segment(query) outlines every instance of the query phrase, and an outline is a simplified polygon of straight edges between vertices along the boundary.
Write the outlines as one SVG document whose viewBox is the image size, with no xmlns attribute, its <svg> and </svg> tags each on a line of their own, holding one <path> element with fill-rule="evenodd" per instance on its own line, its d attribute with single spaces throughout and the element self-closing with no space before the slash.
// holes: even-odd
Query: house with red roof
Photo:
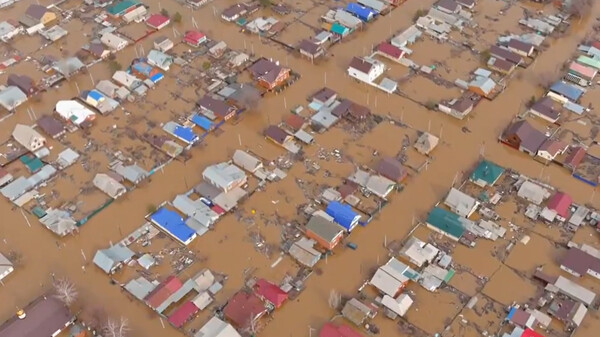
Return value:
<svg viewBox="0 0 600 337">
<path fill-rule="evenodd" d="M 191 319 L 198 313 L 199 309 L 192 301 L 188 301 L 175 310 L 168 318 L 168 322 L 176 328 L 180 328 L 187 322 Z"/>
<path fill-rule="evenodd" d="M 570 152 L 565 160 L 563 164 L 564 167 L 569 169 L 574 172 L 577 168 L 585 156 L 586 154 L 586 150 L 582 147 L 574 147 Z"/>
<path fill-rule="evenodd" d="M 160 14 L 153 14 L 146 20 L 146 24 L 150 27 L 154 29 L 159 30 L 165 27 L 170 23 L 170 19 L 167 17 Z"/>
<path fill-rule="evenodd" d="M 172 275 L 167 278 L 160 284 L 151 292 L 144 299 L 147 305 L 154 309 L 158 308 L 174 293 L 181 288 L 183 284 L 177 277 Z"/>
<path fill-rule="evenodd" d="M 276 308 L 280 308 L 283 304 L 288 298 L 288 295 L 278 286 L 264 279 L 259 279 L 254 286 L 254 290 L 256 295 L 262 299 L 262 300 L 271 304 Z"/>
<path fill-rule="evenodd" d="M 321 329 L 319 333 L 319 337 L 363 337 L 362 335 L 356 332 L 348 326 L 344 325 L 336 325 L 333 323 L 329 322 L 324 324 Z"/>
<path fill-rule="evenodd" d="M 528 328 L 524 330 L 524 331 L 521 335 L 521 337 L 544 337 L 544 336 L 537 332 L 531 329 Z"/>
<path fill-rule="evenodd" d="M 198 31 L 187 31 L 184 36 L 183 41 L 184 42 L 189 45 L 193 47 L 198 47 L 202 44 L 207 41 L 207 39 L 206 35 Z"/>
<path fill-rule="evenodd" d="M 568 218 L 570 211 L 570 207 L 572 203 L 572 198 L 567 194 L 563 192 L 558 192 L 549 199 L 546 207 L 551 210 L 555 211 L 557 215 L 564 219 Z"/>
<path fill-rule="evenodd" d="M 399 62 L 401 58 L 405 55 L 405 52 L 399 48 L 387 42 L 382 42 L 377 46 L 376 51 L 377 54 L 397 62 Z"/>
<path fill-rule="evenodd" d="M 239 331 L 244 331 L 256 324 L 267 312 L 267 310 L 260 298 L 256 294 L 242 291 L 239 291 L 230 298 L 223 310 L 224 318 L 230 323 Z"/>
</svg>

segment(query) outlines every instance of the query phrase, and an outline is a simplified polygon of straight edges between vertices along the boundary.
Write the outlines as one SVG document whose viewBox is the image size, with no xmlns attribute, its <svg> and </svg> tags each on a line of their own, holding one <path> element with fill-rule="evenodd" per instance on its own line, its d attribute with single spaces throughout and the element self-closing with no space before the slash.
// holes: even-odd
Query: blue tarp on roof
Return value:
<svg viewBox="0 0 600 337">
<path fill-rule="evenodd" d="M 150 80 L 155 83 L 156 83 L 163 79 L 164 77 L 162 73 L 158 73 L 150 77 Z"/>
<path fill-rule="evenodd" d="M 95 100 L 96 101 L 100 101 L 104 96 L 100 93 L 99 92 L 94 90 L 90 90 L 88 93 L 88 97 L 89 97 Z"/>
<path fill-rule="evenodd" d="M 167 232 L 180 241 L 184 243 L 192 239 L 195 235 L 195 231 L 186 225 L 184 221 L 176 212 L 164 208 L 160 208 L 150 216 L 150 220 L 157 225 Z"/>
<path fill-rule="evenodd" d="M 510 311 L 509 312 L 506 320 L 511 320 L 515 313 L 517 309 L 515 307 L 511 307 Z"/>
<path fill-rule="evenodd" d="M 583 96 L 584 91 L 569 84 L 559 81 L 550 86 L 550 91 L 567 98 L 572 101 L 578 101 L 581 96 Z"/>
<path fill-rule="evenodd" d="M 198 137 L 190 128 L 181 126 L 176 126 L 173 132 L 174 135 L 184 141 L 188 143 L 192 143 L 196 141 Z"/>
<path fill-rule="evenodd" d="M 150 65 L 143 63 L 140 62 L 133 64 L 132 68 L 137 72 L 146 76 L 149 76 L 151 72 L 153 69 Z"/>
<path fill-rule="evenodd" d="M 198 126 L 204 130 L 208 131 L 212 129 L 213 125 L 213 123 L 207 118 L 206 117 L 196 114 L 191 118 L 191 122 Z"/>
<path fill-rule="evenodd" d="M 359 215 L 353 211 L 350 205 L 344 204 L 335 201 L 331 201 L 328 205 L 326 209 L 326 213 L 332 217 L 333 217 L 335 222 L 344 228 L 348 231 L 352 229 L 359 219 Z"/>
<path fill-rule="evenodd" d="M 377 13 L 376 11 L 367 7 L 359 5 L 360 4 L 354 3 L 348 3 L 345 9 L 347 12 L 357 17 L 363 21 L 370 21 Z"/>
</svg>

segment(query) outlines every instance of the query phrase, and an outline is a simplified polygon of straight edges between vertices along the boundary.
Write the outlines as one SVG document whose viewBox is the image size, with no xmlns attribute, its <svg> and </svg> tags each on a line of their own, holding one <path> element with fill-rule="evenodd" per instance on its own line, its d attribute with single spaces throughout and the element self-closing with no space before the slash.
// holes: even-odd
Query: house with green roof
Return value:
<svg viewBox="0 0 600 337">
<path fill-rule="evenodd" d="M 482 160 L 478 165 L 471 175 L 469 179 L 472 182 L 481 187 L 492 186 L 496 183 L 505 171 L 505 169 L 493 163 L 486 160 Z"/>
<path fill-rule="evenodd" d="M 140 2 L 136 0 L 125 0 L 118 2 L 111 6 L 107 8 L 107 13 L 112 16 L 117 17 L 122 15 L 132 8 L 138 5 Z"/>
<path fill-rule="evenodd" d="M 455 241 L 459 241 L 460 239 L 466 231 L 460 216 L 456 214 L 438 207 L 434 207 L 429 214 L 426 221 L 427 227 L 432 230 L 442 234 Z"/>
<path fill-rule="evenodd" d="M 578 57 L 576 62 L 583 65 L 595 68 L 600 70 L 600 60 L 599 60 L 582 55 Z"/>
</svg>

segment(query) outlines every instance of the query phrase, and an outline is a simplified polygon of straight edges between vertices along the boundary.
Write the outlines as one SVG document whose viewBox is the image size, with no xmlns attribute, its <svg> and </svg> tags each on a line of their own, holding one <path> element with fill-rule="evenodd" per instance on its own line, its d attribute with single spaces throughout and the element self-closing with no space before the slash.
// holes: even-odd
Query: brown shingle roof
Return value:
<svg viewBox="0 0 600 337">
<path fill-rule="evenodd" d="M 397 160 L 393 158 L 387 157 L 383 157 L 379 162 L 375 170 L 381 175 L 387 178 L 397 182 L 403 180 L 407 174 L 406 170 L 401 163 Z"/>
<path fill-rule="evenodd" d="M 316 100 L 320 102 L 325 102 L 338 94 L 333 90 L 327 87 L 323 87 L 323 88 L 314 93 L 313 95 L 309 97 L 309 100 Z"/>
<path fill-rule="evenodd" d="M 589 269 L 597 273 L 600 273 L 600 259 L 597 258 L 577 248 L 573 247 L 574 248 L 570 248 L 562 258 L 560 262 L 561 266 L 563 266 L 581 275 L 586 275 Z"/>
<path fill-rule="evenodd" d="M 523 60 L 521 56 L 508 50 L 495 45 L 494 45 L 490 47 L 490 54 L 493 56 L 509 61 L 513 63 L 518 64 Z"/>
<path fill-rule="evenodd" d="M 256 317 L 262 316 L 266 311 L 264 304 L 262 302 L 255 294 L 247 293 L 240 291 L 231 297 L 224 308 L 223 313 L 227 320 L 239 330 L 244 330 L 251 325 L 252 321 L 254 321 Z"/>
<path fill-rule="evenodd" d="M 534 46 L 533 45 L 514 38 L 508 42 L 507 46 L 514 49 L 527 53 L 529 53 Z"/>
<path fill-rule="evenodd" d="M 233 109 L 230 105 L 221 100 L 216 99 L 207 95 L 206 95 L 197 102 L 198 106 L 212 112 L 216 115 L 223 118 L 229 114 Z"/>
<path fill-rule="evenodd" d="M 37 20 L 41 20 L 44 15 L 48 10 L 47 8 L 41 5 L 37 4 L 31 4 L 27 9 L 25 13 L 28 16 Z"/>
<path fill-rule="evenodd" d="M 44 115 L 39 118 L 36 123 L 39 128 L 46 134 L 51 137 L 56 137 L 65 132 L 65 128 L 61 122 L 55 118 L 49 115 Z"/>
<path fill-rule="evenodd" d="M 285 124 L 289 127 L 295 131 L 299 130 L 303 127 L 305 123 L 305 119 L 302 117 L 298 115 L 294 114 L 290 114 L 285 120 Z"/>
<path fill-rule="evenodd" d="M 51 336 L 58 331 L 62 331 L 68 324 L 72 320 L 72 316 L 68 309 L 62 302 L 51 295 L 47 295 L 39 298 L 27 306 L 23 309 L 27 315 L 25 319 L 20 319 L 15 316 L 4 323 L 0 327 L 0 337 L 30 337 Z"/>
<path fill-rule="evenodd" d="M 372 68 L 373 67 L 372 63 L 368 62 L 361 58 L 355 57 L 354 56 L 350 63 L 349 67 L 353 68 L 363 73 L 368 74 Z"/>
<path fill-rule="evenodd" d="M 321 50 L 320 46 L 306 39 L 304 39 L 299 43 L 298 47 L 300 50 L 305 52 L 311 55 L 315 55 Z"/>
<path fill-rule="evenodd" d="M 265 130 L 264 135 L 270 138 L 279 144 L 283 144 L 286 139 L 288 135 L 285 131 L 278 127 L 274 125 L 271 125 Z"/>
</svg>

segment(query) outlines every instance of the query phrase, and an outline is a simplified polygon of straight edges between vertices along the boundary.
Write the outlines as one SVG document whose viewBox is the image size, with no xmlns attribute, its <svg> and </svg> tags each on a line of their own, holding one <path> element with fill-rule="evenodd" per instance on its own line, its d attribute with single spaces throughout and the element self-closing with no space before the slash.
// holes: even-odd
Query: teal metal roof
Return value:
<svg viewBox="0 0 600 337">
<path fill-rule="evenodd" d="M 427 223 L 431 226 L 436 228 L 454 237 L 459 238 L 462 236 L 465 231 L 459 215 L 443 209 L 436 207 L 428 214 Z"/>
<path fill-rule="evenodd" d="M 136 6 L 139 2 L 140 1 L 132 0 L 124 0 L 122 1 L 117 3 L 107 9 L 107 12 L 111 15 L 116 16 L 114 15 L 119 15 L 121 14 L 131 7 Z"/>
<path fill-rule="evenodd" d="M 505 169 L 495 164 L 485 160 L 481 161 L 470 177 L 470 180 L 476 183 L 482 181 L 486 183 L 486 185 L 493 185 L 500 177 L 504 173 Z"/>
<path fill-rule="evenodd" d="M 346 34 L 348 28 L 337 23 L 333 23 L 331 26 L 330 31 L 337 34 L 342 35 Z"/>
</svg>

